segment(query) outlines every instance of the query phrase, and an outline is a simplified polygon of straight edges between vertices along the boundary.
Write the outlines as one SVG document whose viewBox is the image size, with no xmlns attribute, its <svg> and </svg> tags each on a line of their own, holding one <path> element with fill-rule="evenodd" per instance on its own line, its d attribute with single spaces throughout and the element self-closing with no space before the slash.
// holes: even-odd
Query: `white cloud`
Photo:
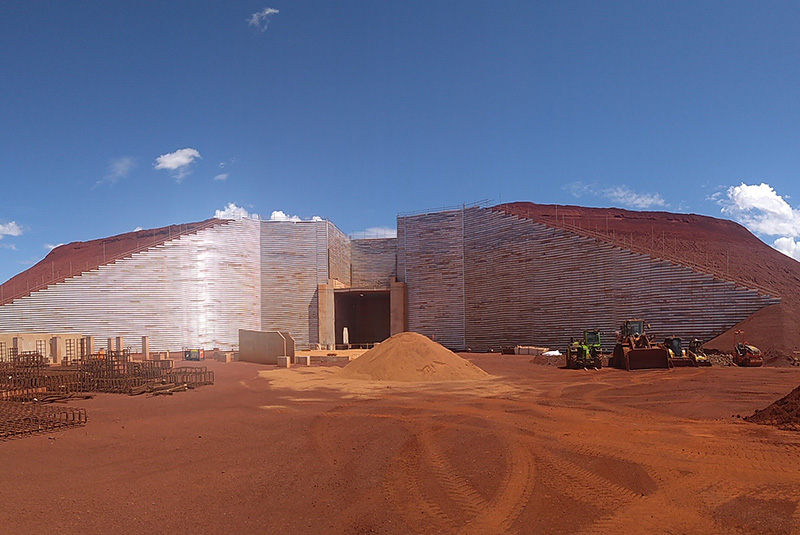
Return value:
<svg viewBox="0 0 800 535">
<path fill-rule="evenodd" d="M 396 228 L 388 227 L 370 227 L 362 231 L 353 233 L 352 237 L 356 239 L 367 239 L 390 238 L 397 238 L 397 232 Z"/>
<path fill-rule="evenodd" d="M 4 224 L 0 224 L 0 240 L 4 235 L 13 236 L 20 236 L 22 233 L 22 228 L 14 221 Z"/>
<path fill-rule="evenodd" d="M 218 174 L 212 178 L 214 179 L 212 180 L 219 181 L 224 181 L 228 179 L 229 173 L 220 173 L 222 174 Z"/>
<path fill-rule="evenodd" d="M 290 216 L 282 211 L 276 210 L 271 213 L 269 221 L 289 221 L 298 222 L 302 220 L 299 216 L 295 215 Z"/>
<path fill-rule="evenodd" d="M 252 14 L 248 20 L 247 18 L 248 25 L 253 26 L 263 33 L 267 28 L 269 24 L 271 16 L 279 13 L 279 10 L 269 7 L 265 7 L 260 11 Z"/>
<path fill-rule="evenodd" d="M 576 181 L 564 185 L 562 188 L 572 195 L 573 197 L 578 198 L 588 194 L 596 195 L 599 189 L 595 183 L 588 184 L 581 181 Z"/>
<path fill-rule="evenodd" d="M 50 244 L 46 243 L 45 245 L 44 243 L 44 248 L 48 249 L 50 251 L 62 245 L 64 245 L 63 243 L 55 244 Z"/>
<path fill-rule="evenodd" d="M 721 211 L 744 225 L 753 233 L 768 236 L 778 236 L 773 243 L 774 248 L 790 257 L 800 260 L 800 240 L 794 240 L 800 236 L 800 210 L 793 208 L 786 200 L 789 196 L 782 196 L 776 192 L 774 188 L 768 184 L 764 183 L 749 185 L 741 182 L 741 185 L 728 187 L 725 193 L 727 197 L 717 196 L 718 201 L 722 206 Z"/>
<path fill-rule="evenodd" d="M 730 186 L 727 191 L 727 198 L 720 201 L 723 206 L 722 212 L 734 218 L 755 233 L 772 236 L 795 237 L 800 236 L 800 211 L 792 208 L 790 204 L 769 185 L 765 183 L 749 185 L 743 183 L 738 186 Z"/>
<path fill-rule="evenodd" d="M 143 229 L 144 228 L 140 226 L 136 226 L 138 227 L 135 227 L 134 232 L 142 231 Z"/>
<path fill-rule="evenodd" d="M 106 183 L 113 185 L 129 175 L 136 165 L 135 159 L 131 157 L 126 156 L 110 160 L 106 174 L 103 179 L 97 182 L 97 184 Z"/>
<path fill-rule="evenodd" d="M 223 210 L 216 210 L 214 217 L 221 219 L 240 219 L 244 218 L 261 219 L 258 214 L 251 214 L 244 208 L 237 205 L 231 201 Z M 275 210 L 270 213 L 269 221 L 298 222 L 304 221 L 300 216 L 288 214 L 280 210 Z M 311 221 L 324 221 L 324 219 L 316 215 L 311 218 Z"/>
<path fill-rule="evenodd" d="M 247 218 L 258 219 L 261 217 L 257 214 L 251 214 L 244 208 L 238 206 L 231 201 L 224 209 L 215 211 L 214 217 L 220 219 L 240 219 Z"/>
<path fill-rule="evenodd" d="M 197 159 L 201 159 L 201 155 L 196 149 L 190 148 L 183 148 L 171 153 L 164 154 L 158 157 L 154 166 L 157 169 L 162 169 L 171 171 L 174 178 L 179 182 L 183 180 L 191 172 L 190 165 Z"/>
<path fill-rule="evenodd" d="M 780 237 L 773 242 L 773 247 L 779 251 L 799 261 L 800 261 L 800 241 L 795 241 L 795 239 L 791 237 Z"/>
<path fill-rule="evenodd" d="M 585 183 L 581 181 L 576 181 L 564 185 L 562 188 L 575 198 L 587 196 L 602 197 L 627 208 L 644 209 L 655 207 L 666 207 L 666 203 L 659 193 L 637 193 L 630 189 L 627 185 L 613 186 L 607 186 L 596 183 Z"/>
<path fill-rule="evenodd" d="M 0 248 L 12 250 L 16 251 L 17 249 L 16 245 L 11 243 L 9 244 L 0 244 Z"/>
<path fill-rule="evenodd" d="M 657 193 L 637 193 L 633 191 L 625 185 L 620 186 L 616 186 L 604 189 L 603 194 L 611 201 L 619 203 L 623 206 L 641 209 L 666 206 L 664 199 Z"/>
</svg>

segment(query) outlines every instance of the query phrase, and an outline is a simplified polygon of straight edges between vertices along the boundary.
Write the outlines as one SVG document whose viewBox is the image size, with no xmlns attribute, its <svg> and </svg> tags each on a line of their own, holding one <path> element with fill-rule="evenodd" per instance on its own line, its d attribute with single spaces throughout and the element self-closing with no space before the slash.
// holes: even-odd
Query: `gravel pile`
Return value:
<svg viewBox="0 0 800 535">
<path fill-rule="evenodd" d="M 728 366 L 726 367 L 734 366 L 734 363 L 732 355 L 726 354 L 708 354 L 709 361 L 711 362 L 713 366 Z"/>
</svg>

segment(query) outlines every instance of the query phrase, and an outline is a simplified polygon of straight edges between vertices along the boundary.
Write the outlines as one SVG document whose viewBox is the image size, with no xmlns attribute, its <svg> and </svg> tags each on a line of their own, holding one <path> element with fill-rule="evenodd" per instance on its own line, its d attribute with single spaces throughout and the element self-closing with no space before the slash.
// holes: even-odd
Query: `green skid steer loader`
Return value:
<svg viewBox="0 0 800 535">
<path fill-rule="evenodd" d="M 572 340 L 566 351 L 566 363 L 568 369 L 600 369 L 602 366 L 602 358 L 600 332 L 599 329 L 584 330 L 583 340 L 576 341 Z"/>
</svg>

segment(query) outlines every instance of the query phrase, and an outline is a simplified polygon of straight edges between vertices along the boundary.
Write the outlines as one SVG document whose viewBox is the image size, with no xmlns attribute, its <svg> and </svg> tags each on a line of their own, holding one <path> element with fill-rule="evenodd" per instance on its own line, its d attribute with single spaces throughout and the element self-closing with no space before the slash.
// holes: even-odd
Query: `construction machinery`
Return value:
<svg viewBox="0 0 800 535">
<path fill-rule="evenodd" d="M 745 338 L 745 333 L 741 330 L 734 331 L 734 348 L 733 361 L 737 366 L 746 367 L 758 367 L 763 366 L 763 357 L 761 351 L 757 347 L 747 344 Z"/>
<path fill-rule="evenodd" d="M 700 367 L 711 366 L 712 364 L 705 352 L 702 341 L 696 338 L 695 338 L 690 341 L 687 352 L 694 362 L 694 365 Z"/>
<path fill-rule="evenodd" d="M 627 320 L 621 325 L 614 351 L 610 364 L 615 367 L 628 370 L 670 368 L 669 352 L 664 347 L 653 344 L 651 339 L 645 332 L 645 326 L 649 327 L 644 320 L 640 319 Z"/>
<path fill-rule="evenodd" d="M 669 363 L 669 367 L 679 367 L 696 366 L 695 360 L 691 357 L 686 349 L 682 345 L 682 340 L 680 337 L 672 336 L 665 338 L 663 346 L 668 353 Z"/>
<path fill-rule="evenodd" d="M 203 349 L 184 349 L 183 360 L 192 361 L 201 361 L 204 357 L 204 353 Z"/>
<path fill-rule="evenodd" d="M 568 369 L 598 369 L 602 368 L 602 357 L 600 333 L 599 329 L 594 329 L 590 330 L 584 330 L 583 340 L 572 340 L 566 351 L 566 364 Z"/>
</svg>

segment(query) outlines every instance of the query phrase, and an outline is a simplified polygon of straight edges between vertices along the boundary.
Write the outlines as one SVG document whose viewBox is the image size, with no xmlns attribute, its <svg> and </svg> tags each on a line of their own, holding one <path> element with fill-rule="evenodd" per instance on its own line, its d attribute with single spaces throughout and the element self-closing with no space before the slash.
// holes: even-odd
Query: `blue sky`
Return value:
<svg viewBox="0 0 800 535">
<path fill-rule="evenodd" d="M 5 1 L 0 9 L 0 175 L 4 201 L 0 209 L 0 280 L 5 280 L 48 254 L 48 246 L 210 217 L 231 204 L 267 219 L 276 210 L 290 216 L 329 218 L 346 233 L 394 226 L 396 213 L 487 199 L 692 212 L 741 220 L 768 243 L 800 258 L 800 105 L 800 4 L 789 2 L 632 2 L 258 1 L 211 2 Z"/>
</svg>

